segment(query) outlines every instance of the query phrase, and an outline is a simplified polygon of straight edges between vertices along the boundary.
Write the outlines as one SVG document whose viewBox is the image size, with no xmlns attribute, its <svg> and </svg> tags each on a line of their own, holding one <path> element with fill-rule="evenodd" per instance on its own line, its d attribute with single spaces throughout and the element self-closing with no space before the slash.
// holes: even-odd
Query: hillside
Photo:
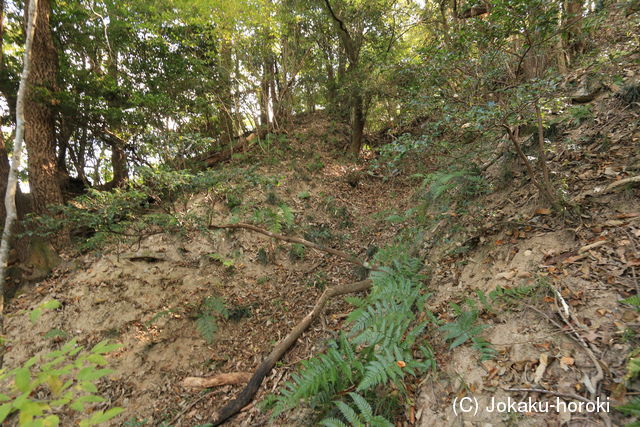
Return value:
<svg viewBox="0 0 640 427">
<path fill-rule="evenodd" d="M 84 117 L 84 137 L 77 129 L 57 153 L 66 163 L 64 198 L 39 212 L 38 185 L 30 162 L 29 195 L 31 215 L 19 211 L 3 311 L 2 337 L 5 344 L 0 377 L 0 420 L 6 425 L 202 426 L 207 425 L 342 426 L 639 425 L 640 414 L 640 14 L 637 2 L 580 5 L 577 21 L 569 21 L 571 2 L 557 6 L 531 1 L 486 2 L 458 11 L 456 2 L 410 2 L 402 6 L 373 2 L 361 12 L 353 1 L 309 7 L 305 3 L 267 2 L 256 12 L 245 4 L 213 5 L 213 22 L 238 25 L 220 28 L 199 17 L 174 27 L 177 12 L 204 10 L 199 2 L 178 3 L 167 9 L 133 1 L 129 15 L 108 2 L 103 5 L 115 22 L 94 29 L 106 52 L 120 49 L 120 62 L 109 57 L 83 90 L 61 96 L 55 135 L 61 136 L 67 103 L 78 103 L 71 117 Z M 56 43 L 69 43 L 60 63 L 69 88 L 82 80 L 71 55 L 79 36 L 83 5 L 72 2 L 51 8 Z M 298 41 L 300 47 L 264 34 L 259 10 L 272 11 L 271 24 Z M 428 21 L 442 25 L 442 33 L 418 27 Z M 264 80 L 247 77 L 255 63 Z M 160 79 L 152 67 L 171 72 Z M 137 63 L 145 55 L 157 65 Z"/>
</svg>

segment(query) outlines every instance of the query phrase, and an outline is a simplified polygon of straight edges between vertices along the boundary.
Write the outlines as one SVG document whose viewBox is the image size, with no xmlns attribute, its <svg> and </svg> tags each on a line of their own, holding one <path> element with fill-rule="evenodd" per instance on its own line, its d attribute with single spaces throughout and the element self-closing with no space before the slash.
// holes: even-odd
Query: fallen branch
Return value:
<svg viewBox="0 0 640 427">
<path fill-rule="evenodd" d="M 615 181 L 604 188 L 600 190 L 597 188 L 580 194 L 576 196 L 573 200 L 575 202 L 582 200 L 589 196 L 594 196 L 605 195 L 612 192 L 622 186 L 629 184 L 640 183 L 640 175 L 626 178 Z"/>
<path fill-rule="evenodd" d="M 357 258 L 344 252 L 331 248 L 325 247 L 301 238 L 282 235 L 274 233 L 251 224 L 241 223 L 235 223 L 237 224 L 214 225 L 209 225 L 209 229 L 244 229 L 253 231 L 273 238 L 295 244 L 299 244 L 343 258 L 350 262 L 372 270 L 379 270 L 378 267 L 370 265 L 368 262 L 364 262 Z"/>
<path fill-rule="evenodd" d="M 611 192 L 617 188 L 624 185 L 634 183 L 640 183 L 640 175 L 638 176 L 630 177 L 618 180 L 608 185 L 603 191 L 604 194 Z"/>
<path fill-rule="evenodd" d="M 235 372 L 231 373 L 220 374 L 212 377 L 187 377 L 182 382 L 182 386 L 186 388 L 209 388 L 227 385 L 234 385 L 247 383 L 251 379 L 251 374 L 247 372 Z"/>
<path fill-rule="evenodd" d="M 275 365 L 278 360 L 288 351 L 302 334 L 321 313 L 328 300 L 333 297 L 345 294 L 368 290 L 372 285 L 372 281 L 368 279 L 363 281 L 332 287 L 325 290 L 316 303 L 314 307 L 296 326 L 271 352 L 263 361 L 259 366 L 249 381 L 247 385 L 237 396 L 234 400 L 230 402 L 217 412 L 215 419 L 208 422 L 214 426 L 220 425 L 241 411 L 243 407 L 250 403 L 257 392 L 263 380 Z"/>
</svg>

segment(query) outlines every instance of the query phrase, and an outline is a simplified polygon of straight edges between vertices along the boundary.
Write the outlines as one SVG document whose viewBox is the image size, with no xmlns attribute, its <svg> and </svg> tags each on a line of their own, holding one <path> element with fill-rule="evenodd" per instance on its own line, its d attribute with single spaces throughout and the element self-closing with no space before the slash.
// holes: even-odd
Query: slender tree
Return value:
<svg viewBox="0 0 640 427">
<path fill-rule="evenodd" d="M 17 96 L 16 117 L 16 130 L 13 155 L 9 171 L 5 197 L 5 206 L 6 214 L 0 247 L 0 334 L 3 334 L 4 293 L 5 277 L 8 260 L 12 230 L 13 225 L 17 217 L 15 199 L 18 181 L 17 174 L 21 161 L 25 132 L 25 100 L 27 93 L 27 87 L 31 69 L 31 60 L 35 30 L 38 14 L 38 0 L 31 0 L 28 8 L 27 19 L 27 26 L 23 68 Z M 4 343 L 0 343 L 0 366 L 2 366 L 4 351 Z"/>
</svg>

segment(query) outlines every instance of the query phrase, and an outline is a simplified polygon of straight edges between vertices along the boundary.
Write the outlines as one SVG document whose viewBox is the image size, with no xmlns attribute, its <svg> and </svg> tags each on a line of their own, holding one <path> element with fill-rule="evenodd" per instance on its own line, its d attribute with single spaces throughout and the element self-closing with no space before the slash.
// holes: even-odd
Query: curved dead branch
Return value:
<svg viewBox="0 0 640 427">
<path fill-rule="evenodd" d="M 241 223 L 235 223 L 237 224 L 213 225 L 209 225 L 209 229 L 244 229 L 253 231 L 279 240 L 302 245 L 340 257 L 350 262 L 371 270 L 379 270 L 379 268 L 346 253 L 332 248 L 325 247 L 304 239 L 296 237 L 277 234 L 251 224 Z"/>
<path fill-rule="evenodd" d="M 368 279 L 363 281 L 332 287 L 325 290 L 316 303 L 314 307 L 296 326 L 272 351 L 259 366 L 244 389 L 238 394 L 236 398 L 219 410 L 214 420 L 208 422 L 214 426 L 218 426 L 228 420 L 242 410 L 246 405 L 250 403 L 257 392 L 263 380 L 275 365 L 278 360 L 288 351 L 302 334 L 321 313 L 328 300 L 333 297 L 345 294 L 368 290 L 372 285 L 372 281 Z"/>
</svg>

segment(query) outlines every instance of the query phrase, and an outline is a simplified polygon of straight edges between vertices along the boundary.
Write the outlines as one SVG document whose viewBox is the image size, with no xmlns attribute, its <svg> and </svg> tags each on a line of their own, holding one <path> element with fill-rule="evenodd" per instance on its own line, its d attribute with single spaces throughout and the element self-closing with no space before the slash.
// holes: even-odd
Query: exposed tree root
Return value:
<svg viewBox="0 0 640 427">
<path fill-rule="evenodd" d="M 238 394 L 236 398 L 220 409 L 216 415 L 214 420 L 208 421 L 214 426 L 220 425 L 241 411 L 243 407 L 250 403 L 257 392 L 263 380 L 277 362 L 293 345 L 302 334 L 321 313 L 328 300 L 333 297 L 345 294 L 368 290 L 372 285 L 372 281 L 368 279 L 363 281 L 332 287 L 325 290 L 316 303 L 312 311 L 307 314 L 296 326 L 272 351 L 264 360 L 257 369 L 249 381 L 246 387 Z"/>
<path fill-rule="evenodd" d="M 372 270 L 380 270 L 377 267 L 372 265 L 344 252 L 331 248 L 325 247 L 301 238 L 282 235 L 274 233 L 251 224 L 241 223 L 235 223 L 237 224 L 213 225 L 209 225 L 209 229 L 244 229 L 253 231 L 273 238 L 291 243 L 296 243 L 343 258 L 350 262 Z"/>
<path fill-rule="evenodd" d="M 637 176 L 629 177 L 615 181 L 602 189 L 596 189 L 592 190 L 582 193 L 577 196 L 573 198 L 573 202 L 577 202 L 582 200 L 589 196 L 596 196 L 605 195 L 610 193 L 620 188 L 625 185 L 630 184 L 636 184 L 640 183 L 640 175 Z"/>
<path fill-rule="evenodd" d="M 201 389 L 221 386 L 226 385 L 232 385 L 243 384 L 249 381 L 251 377 L 251 373 L 245 372 L 234 372 L 230 373 L 225 373 L 213 376 L 214 377 L 187 377 L 182 382 L 182 386 L 186 388 L 201 388 Z"/>
</svg>

